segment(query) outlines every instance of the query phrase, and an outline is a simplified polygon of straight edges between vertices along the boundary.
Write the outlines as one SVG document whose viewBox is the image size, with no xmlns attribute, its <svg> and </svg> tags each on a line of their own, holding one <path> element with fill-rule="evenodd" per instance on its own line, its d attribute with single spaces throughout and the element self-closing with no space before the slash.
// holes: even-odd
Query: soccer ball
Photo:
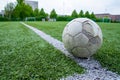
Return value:
<svg viewBox="0 0 120 80">
<path fill-rule="evenodd" d="M 62 39 L 65 47 L 68 51 L 69 52 L 73 54 L 74 56 L 83 58 L 87 58 L 91 56 L 101 47 L 103 39 L 102 38 L 102 33 L 100 27 L 93 21 L 87 18 L 77 18 L 68 23 L 64 29 L 62 36 Z"/>
</svg>

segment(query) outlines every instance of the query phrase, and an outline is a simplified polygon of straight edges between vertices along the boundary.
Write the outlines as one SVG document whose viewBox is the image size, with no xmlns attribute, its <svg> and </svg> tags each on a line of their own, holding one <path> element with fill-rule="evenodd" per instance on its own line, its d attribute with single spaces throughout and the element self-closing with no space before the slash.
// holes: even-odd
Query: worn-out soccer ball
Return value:
<svg viewBox="0 0 120 80">
<path fill-rule="evenodd" d="M 62 36 L 62 39 L 65 47 L 68 51 L 69 52 L 73 54 L 74 56 L 83 58 L 87 57 L 86 58 L 91 56 L 101 47 L 102 43 L 102 33 L 100 27 L 93 21 L 87 18 L 77 18 L 68 23 L 64 29 Z"/>
</svg>

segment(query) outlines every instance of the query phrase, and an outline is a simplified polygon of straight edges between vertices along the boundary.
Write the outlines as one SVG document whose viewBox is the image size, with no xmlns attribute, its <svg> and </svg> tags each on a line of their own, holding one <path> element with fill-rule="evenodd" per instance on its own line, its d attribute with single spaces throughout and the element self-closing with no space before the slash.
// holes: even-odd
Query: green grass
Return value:
<svg viewBox="0 0 120 80">
<path fill-rule="evenodd" d="M 82 68 L 79 66 L 73 61 L 64 55 L 59 51 L 42 39 L 32 31 L 21 24 L 17 22 L 0 22 L 0 80 L 54 80 L 59 79 L 66 76 L 71 75 L 75 73 L 82 73 L 84 72 Z"/>
<path fill-rule="evenodd" d="M 103 66 L 107 68 L 112 71 L 117 72 L 119 75 L 120 73 L 120 23 L 98 23 L 100 26 L 102 30 L 103 34 L 103 39 L 104 39 L 102 47 L 96 52 L 98 53 L 94 55 L 95 59 L 97 59 L 102 65 Z M 43 31 L 48 34 L 49 34 L 54 37 L 58 39 L 59 40 L 61 40 L 62 32 L 64 28 L 64 26 L 68 23 L 66 22 L 27 22 L 27 24 L 31 25 Z"/>
<path fill-rule="evenodd" d="M 100 25 L 103 32 L 103 37 L 104 41 L 102 47 L 98 52 L 97 50 L 97 54 L 95 56 L 96 59 L 100 61 L 100 62 L 103 66 L 108 68 L 110 70 L 118 73 L 119 75 L 120 73 L 120 23 L 113 23 L 109 24 L 105 23 L 99 23 L 99 25 Z"/>
<path fill-rule="evenodd" d="M 62 34 L 64 27 L 68 22 L 25 22 L 28 23 L 30 25 L 31 25 L 41 30 L 46 33 L 51 35 L 51 36 L 56 38 L 57 39 L 62 41 L 62 37 L 61 39 L 62 35 Z"/>
</svg>

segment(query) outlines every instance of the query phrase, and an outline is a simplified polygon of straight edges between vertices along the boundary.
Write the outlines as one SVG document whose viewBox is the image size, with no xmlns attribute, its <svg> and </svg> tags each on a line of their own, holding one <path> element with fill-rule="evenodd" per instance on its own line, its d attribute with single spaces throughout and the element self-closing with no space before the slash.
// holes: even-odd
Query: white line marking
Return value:
<svg viewBox="0 0 120 80">
<path fill-rule="evenodd" d="M 42 38 L 52 45 L 56 48 L 62 52 L 67 56 L 74 60 L 81 66 L 86 69 L 86 72 L 83 74 L 76 74 L 76 73 L 71 76 L 69 76 L 66 78 L 62 77 L 64 78 L 61 78 L 61 80 L 120 80 L 120 75 L 117 74 L 107 70 L 107 69 L 101 67 L 100 63 L 92 58 L 88 59 L 81 59 L 73 57 L 65 48 L 63 44 L 63 43 L 58 40 L 54 38 L 49 35 L 48 35 L 41 31 L 37 29 L 22 22 L 20 23 L 32 30 Z"/>
</svg>

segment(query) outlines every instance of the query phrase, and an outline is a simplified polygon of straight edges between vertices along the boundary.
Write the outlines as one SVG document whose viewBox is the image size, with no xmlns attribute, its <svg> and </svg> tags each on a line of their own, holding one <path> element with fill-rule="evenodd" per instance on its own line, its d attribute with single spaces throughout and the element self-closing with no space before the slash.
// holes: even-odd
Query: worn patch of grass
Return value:
<svg viewBox="0 0 120 80">
<path fill-rule="evenodd" d="M 94 55 L 95 59 L 97 59 L 102 65 L 103 66 L 107 68 L 112 71 L 117 72 L 119 75 L 120 73 L 120 23 L 98 23 L 100 26 L 102 30 L 103 34 L 103 44 L 101 48 L 102 49 L 100 49 L 96 52 L 98 53 Z M 43 31 L 48 34 L 49 34 L 54 37 L 58 39 L 59 40 L 61 40 L 62 32 L 64 28 L 67 23 L 68 22 L 27 22 L 27 24 L 31 25 Z"/>
<path fill-rule="evenodd" d="M 17 22 L 1 22 L 0 25 L 0 80 L 39 80 L 54 80 L 59 79 L 65 76 L 71 75 L 75 73 L 82 73 L 83 71 L 84 70 L 73 61 L 64 55 L 59 51 L 46 42 L 33 32 L 32 31 L 21 24 Z"/>
</svg>

